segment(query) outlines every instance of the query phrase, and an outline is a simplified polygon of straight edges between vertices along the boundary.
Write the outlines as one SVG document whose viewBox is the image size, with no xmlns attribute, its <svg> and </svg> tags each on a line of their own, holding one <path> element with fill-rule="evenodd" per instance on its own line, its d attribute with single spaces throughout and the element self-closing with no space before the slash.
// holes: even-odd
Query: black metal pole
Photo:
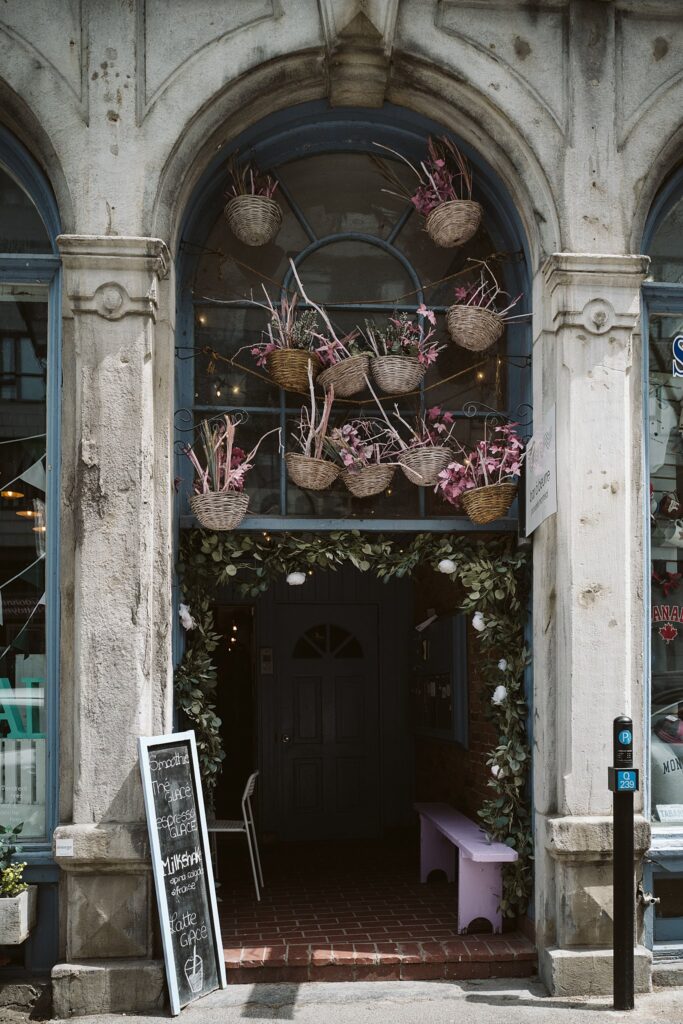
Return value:
<svg viewBox="0 0 683 1024">
<path fill-rule="evenodd" d="M 634 969 L 635 907 L 633 790 L 623 790 L 617 783 L 613 792 L 613 1005 L 615 1010 L 629 1010 L 634 1008 Z M 633 768 L 632 740 L 633 730 L 632 721 L 624 716 L 614 719 L 614 766 L 616 770 Z"/>
</svg>

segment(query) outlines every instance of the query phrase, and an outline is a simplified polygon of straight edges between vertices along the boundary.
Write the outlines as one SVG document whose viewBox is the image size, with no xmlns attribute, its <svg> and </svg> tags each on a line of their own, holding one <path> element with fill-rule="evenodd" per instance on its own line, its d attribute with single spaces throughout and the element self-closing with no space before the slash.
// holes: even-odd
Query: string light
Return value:
<svg viewBox="0 0 683 1024">
<path fill-rule="evenodd" d="M 5 499 L 12 500 L 23 498 L 24 494 L 21 492 L 10 490 L 3 490 L 0 494 L 1 497 Z"/>
<path fill-rule="evenodd" d="M 203 326 L 207 324 L 207 318 L 205 314 L 199 314 L 198 316 L 198 320 L 199 324 Z"/>
<path fill-rule="evenodd" d="M 21 510 L 14 513 L 18 516 L 23 518 L 32 519 L 38 517 L 38 512 L 31 510 Z"/>
</svg>

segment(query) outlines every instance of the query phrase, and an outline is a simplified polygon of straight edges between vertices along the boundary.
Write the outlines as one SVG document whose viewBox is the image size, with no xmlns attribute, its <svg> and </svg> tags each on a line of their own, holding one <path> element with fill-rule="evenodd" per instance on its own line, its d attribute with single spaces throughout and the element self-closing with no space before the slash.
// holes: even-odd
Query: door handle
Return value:
<svg viewBox="0 0 683 1024">
<path fill-rule="evenodd" d="M 285 733 L 282 737 L 282 744 L 286 744 L 290 743 L 290 736 L 286 734 Z"/>
</svg>

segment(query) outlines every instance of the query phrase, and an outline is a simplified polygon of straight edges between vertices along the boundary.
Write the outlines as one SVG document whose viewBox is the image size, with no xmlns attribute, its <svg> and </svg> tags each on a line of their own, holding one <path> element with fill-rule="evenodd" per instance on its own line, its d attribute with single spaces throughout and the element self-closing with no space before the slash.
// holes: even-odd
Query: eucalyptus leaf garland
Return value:
<svg viewBox="0 0 683 1024">
<path fill-rule="evenodd" d="M 196 625 L 187 635 L 186 650 L 175 676 L 176 703 L 195 729 L 204 785 L 211 800 L 224 757 L 220 734 L 221 723 L 215 712 L 216 670 L 212 655 L 220 639 L 214 630 L 211 595 L 216 586 L 233 584 L 242 596 L 256 598 L 289 572 L 334 570 L 346 563 L 386 581 L 410 575 L 422 565 L 436 569 L 444 559 L 454 563 L 450 578 L 457 587 L 459 608 L 475 618 L 478 663 L 492 698 L 490 714 L 499 734 L 498 744 L 489 754 L 491 796 L 477 812 L 490 838 L 507 843 L 520 854 L 517 861 L 504 867 L 504 889 L 500 907 L 505 916 L 514 917 L 525 912 L 532 888 L 532 845 L 530 808 L 528 802 L 530 755 L 526 725 L 528 710 L 524 690 L 524 670 L 530 659 L 525 640 L 529 586 L 529 558 L 508 538 L 472 541 L 461 535 L 422 533 L 405 538 L 364 533 L 356 530 L 321 533 L 282 533 L 214 532 L 195 530 L 183 533 L 179 569 L 182 590 Z"/>
</svg>

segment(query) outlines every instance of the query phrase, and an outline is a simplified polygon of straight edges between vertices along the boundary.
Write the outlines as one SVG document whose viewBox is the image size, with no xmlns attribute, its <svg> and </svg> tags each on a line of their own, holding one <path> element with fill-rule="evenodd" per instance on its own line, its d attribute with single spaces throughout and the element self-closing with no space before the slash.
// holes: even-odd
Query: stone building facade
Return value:
<svg viewBox="0 0 683 1024">
<path fill-rule="evenodd" d="M 124 987 L 133 1005 L 144 1006 L 160 983 L 136 738 L 173 729 L 174 387 L 180 248 L 185 220 L 207 168 L 243 134 L 304 109 L 405 112 L 436 122 L 481 156 L 502 184 L 524 233 L 531 286 L 534 421 L 556 406 L 558 510 L 533 535 L 533 791 L 535 870 L 533 923 L 541 976 L 552 993 L 575 994 L 608 990 L 611 970 L 610 797 L 606 783 L 613 716 L 626 712 L 634 721 L 637 764 L 647 758 L 646 497 L 642 291 L 650 270 L 643 239 L 659 197 L 677 171 L 683 144 L 683 12 L 667 0 L 510 0 L 250 0 L 222 5 L 211 0 L 139 0 L 129 3 L 6 0 L 0 12 L 0 122 L 9 142 L 0 149 L 0 166 L 9 167 L 11 147 L 42 180 L 47 199 L 20 181 L 39 209 L 53 209 L 55 288 L 50 299 L 61 350 L 61 386 L 49 415 L 61 441 L 50 472 L 58 472 L 60 558 L 58 660 L 54 673 L 55 768 L 60 800 L 50 833 L 29 853 L 36 879 L 59 898 L 59 933 L 35 945 L 36 964 L 51 962 L 59 1005 L 103 1008 Z M 653 841 L 642 792 L 638 797 L 637 848 L 641 859 Z M 641 933 L 637 951 L 637 986 L 650 986 L 652 956 Z"/>
</svg>

